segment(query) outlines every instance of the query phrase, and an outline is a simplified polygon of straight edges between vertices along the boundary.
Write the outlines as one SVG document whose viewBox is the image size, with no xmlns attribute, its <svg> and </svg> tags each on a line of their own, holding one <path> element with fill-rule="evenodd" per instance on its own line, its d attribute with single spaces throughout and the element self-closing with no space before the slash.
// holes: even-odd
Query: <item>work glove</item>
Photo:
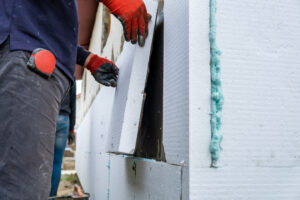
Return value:
<svg viewBox="0 0 300 200">
<path fill-rule="evenodd" d="M 117 85 L 117 81 L 119 70 L 117 66 L 111 61 L 107 59 L 103 58 L 100 57 L 94 54 L 90 59 L 86 67 L 92 74 L 97 82 L 106 86 L 116 87 Z"/>
<path fill-rule="evenodd" d="M 74 130 L 70 130 L 69 132 L 68 139 L 68 145 L 72 145 L 74 143 L 75 139 L 75 131 Z"/>
<path fill-rule="evenodd" d="M 147 13 L 147 10 L 145 5 L 143 1 L 141 0 L 101 0 L 101 1 L 111 12 L 113 14 L 120 20 L 123 26 L 125 39 L 127 41 L 131 41 L 131 43 L 136 44 L 138 40 L 138 42 L 140 46 L 144 46 L 148 33 L 148 23 L 151 18 L 151 15 Z"/>
</svg>

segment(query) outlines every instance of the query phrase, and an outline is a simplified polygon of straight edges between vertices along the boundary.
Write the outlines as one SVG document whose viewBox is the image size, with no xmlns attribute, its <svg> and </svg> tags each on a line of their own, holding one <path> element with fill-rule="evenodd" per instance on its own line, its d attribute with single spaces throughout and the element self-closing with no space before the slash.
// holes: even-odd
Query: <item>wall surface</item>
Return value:
<svg viewBox="0 0 300 200">
<path fill-rule="evenodd" d="M 222 130 L 224 137 L 222 144 L 223 149 L 218 169 L 210 168 L 209 141 L 210 134 L 209 115 L 209 87 L 208 79 L 209 57 L 206 53 L 209 49 L 208 36 L 209 1 L 205 1 L 191 1 L 190 10 L 190 120 L 190 187 L 191 199 L 204 200 L 226 200 L 230 199 L 249 200 L 295 200 L 300 198 L 299 188 L 300 184 L 300 104 L 299 100 L 300 94 L 300 62 L 298 58 L 300 54 L 300 11 L 300 5 L 298 0 L 281 0 L 273 1 L 245 0 L 237 1 L 231 0 L 223 1 L 217 0 L 217 43 L 222 53 L 221 58 L 221 76 L 225 100 L 222 119 Z"/>
<path fill-rule="evenodd" d="M 188 32 L 189 22 L 189 11 L 188 9 L 189 1 L 175 0 L 166 0 L 164 6 L 164 54 L 163 99 L 163 143 L 165 151 L 166 162 L 184 166 L 183 167 L 183 199 L 188 199 L 189 193 L 188 191 L 189 187 L 189 110 L 189 38 Z"/>
<path fill-rule="evenodd" d="M 110 88 L 102 88 L 98 94 L 99 86 L 87 72 L 84 82 L 85 96 L 82 100 L 80 115 L 84 117 L 79 127 L 77 141 L 78 146 L 76 166 L 84 187 L 92 195 L 91 199 L 134 199 L 138 200 L 153 199 L 235 200 L 300 200 L 300 125 L 298 121 L 300 117 L 300 62 L 298 58 L 300 54 L 300 5 L 298 0 L 278 0 L 274 1 L 244 0 L 239 1 L 229 0 L 225 1 L 217 0 L 217 29 L 216 36 L 217 44 L 222 53 L 220 57 L 222 87 L 225 99 L 222 118 L 223 150 L 218 164 L 220 168 L 211 168 L 211 157 L 209 149 L 211 135 L 210 122 L 210 63 L 209 24 L 209 0 L 193 0 L 189 1 L 175 0 L 165 0 L 164 15 L 164 72 L 163 95 L 163 140 L 166 162 L 162 162 L 104 153 L 114 90 Z M 112 29 L 104 50 L 101 49 L 102 45 L 101 27 L 103 14 L 100 6 L 91 45 L 91 49 L 95 52 L 116 60 L 122 49 L 122 28 L 116 19 L 111 18 Z"/>
<path fill-rule="evenodd" d="M 85 77 L 83 81 L 83 91 L 81 95 L 79 116 L 81 114 L 81 122 L 78 129 L 77 140 L 76 165 L 76 169 L 85 191 L 91 194 L 91 200 L 127 200 L 131 199 L 140 200 L 182 200 L 182 174 L 183 166 L 172 163 L 161 162 L 149 159 L 131 157 L 120 155 L 106 153 L 105 147 L 107 142 L 115 89 L 104 87 L 99 92 L 99 85 L 93 79 L 89 72 L 85 72 Z M 122 28 L 117 20 L 111 16 L 111 31 L 104 49 L 102 55 L 108 55 L 109 58 L 116 59 L 115 55 L 119 55 L 119 50 L 122 46 L 121 38 Z M 95 27 L 90 47 L 93 52 L 101 54 L 101 43 L 103 23 L 103 7 L 99 6 Z"/>
<path fill-rule="evenodd" d="M 113 97 L 114 90 L 110 88 L 103 88 L 94 101 L 93 105 L 86 115 L 78 131 L 76 159 L 76 169 L 82 184 L 85 191 L 91 194 L 91 200 L 127 200 L 131 199 L 142 200 L 180 200 L 182 191 L 181 187 L 182 183 L 181 174 L 183 167 L 153 160 L 139 158 L 129 157 L 122 155 L 109 154 L 105 152 L 105 145 L 107 138 L 107 117 L 111 111 L 111 104 L 103 104 L 103 99 L 107 100 Z"/>
</svg>

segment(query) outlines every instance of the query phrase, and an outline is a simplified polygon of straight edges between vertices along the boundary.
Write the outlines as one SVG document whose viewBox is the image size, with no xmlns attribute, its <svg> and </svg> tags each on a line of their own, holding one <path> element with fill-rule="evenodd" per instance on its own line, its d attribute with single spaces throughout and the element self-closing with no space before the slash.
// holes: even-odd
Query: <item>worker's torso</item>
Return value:
<svg viewBox="0 0 300 200">
<path fill-rule="evenodd" d="M 71 78 L 73 73 L 76 60 L 76 55 L 78 31 L 78 25 L 77 8 L 75 0 L 0 0 L 0 45 L 9 35 L 10 39 L 10 50 L 26 50 L 31 51 L 36 48 L 44 48 L 49 50 L 56 55 L 57 65 L 60 68 Z"/>
</svg>

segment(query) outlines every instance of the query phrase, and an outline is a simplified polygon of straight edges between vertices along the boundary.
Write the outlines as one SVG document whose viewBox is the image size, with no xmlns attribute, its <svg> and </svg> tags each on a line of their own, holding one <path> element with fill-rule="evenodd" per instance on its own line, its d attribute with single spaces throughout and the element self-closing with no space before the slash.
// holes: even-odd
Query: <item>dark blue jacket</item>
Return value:
<svg viewBox="0 0 300 200">
<path fill-rule="evenodd" d="M 0 0 L 0 45 L 9 37 L 11 50 L 24 50 L 31 51 L 36 48 L 44 48 L 50 50 L 55 56 L 57 60 L 57 65 L 71 80 L 73 76 L 77 57 L 77 63 L 82 65 L 89 53 L 83 50 L 81 47 L 77 46 L 78 30 L 78 25 L 77 6 L 75 0 Z"/>
</svg>

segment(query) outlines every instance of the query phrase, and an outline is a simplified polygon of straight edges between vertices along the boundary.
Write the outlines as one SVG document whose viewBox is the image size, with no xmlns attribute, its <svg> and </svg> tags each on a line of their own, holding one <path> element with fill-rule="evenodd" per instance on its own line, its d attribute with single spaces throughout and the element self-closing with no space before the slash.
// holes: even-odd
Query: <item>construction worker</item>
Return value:
<svg viewBox="0 0 300 200">
<path fill-rule="evenodd" d="M 74 129 L 76 120 L 76 82 L 74 82 L 68 93 L 65 97 L 60 107 L 58 119 L 56 125 L 56 131 L 54 149 L 53 169 L 52 173 L 51 184 L 50 197 L 53 197 L 57 195 L 58 188 L 61 176 L 61 170 L 63 158 L 67 142 L 68 140 L 69 145 L 73 143 L 75 138 L 75 133 Z M 75 76 L 74 79 L 75 81 Z"/>
<path fill-rule="evenodd" d="M 96 81 L 107 86 L 115 87 L 117 83 L 118 69 L 113 62 L 86 51 L 81 47 L 77 45 L 78 29 L 77 8 L 75 0 L 2 0 L 0 4 L 0 137 L 0 198 L 7 200 L 44 200 L 48 198 L 50 189 L 55 131 L 55 127 L 61 102 L 71 84 L 75 63 L 87 68 L 93 75 Z M 108 7 L 113 14 L 120 20 L 124 28 L 125 41 L 138 42 L 141 46 L 148 33 L 148 16 L 145 5 L 142 0 L 102 0 L 101 2 Z"/>
</svg>

